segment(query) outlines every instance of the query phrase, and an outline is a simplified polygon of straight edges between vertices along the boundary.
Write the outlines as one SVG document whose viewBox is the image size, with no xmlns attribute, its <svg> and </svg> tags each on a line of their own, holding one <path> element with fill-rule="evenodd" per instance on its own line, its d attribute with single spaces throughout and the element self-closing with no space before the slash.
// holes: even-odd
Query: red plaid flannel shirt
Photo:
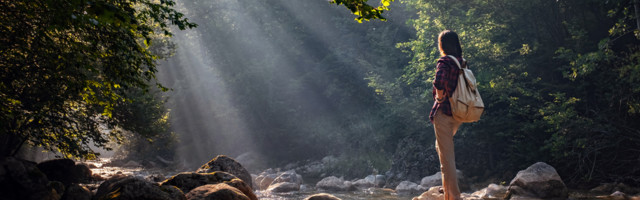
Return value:
<svg viewBox="0 0 640 200">
<path fill-rule="evenodd" d="M 437 63 L 437 69 L 432 91 L 434 103 L 429 116 L 429 118 L 433 123 L 433 119 L 439 109 L 441 109 L 442 113 L 451 116 L 452 114 L 449 98 L 453 93 L 457 87 L 460 70 L 455 62 L 451 57 L 445 56 L 439 59 Z M 435 101 L 436 93 L 436 89 L 440 90 L 444 90 L 446 96 L 443 102 L 439 103 Z M 457 59 L 462 65 L 462 58 L 457 58 Z"/>
</svg>

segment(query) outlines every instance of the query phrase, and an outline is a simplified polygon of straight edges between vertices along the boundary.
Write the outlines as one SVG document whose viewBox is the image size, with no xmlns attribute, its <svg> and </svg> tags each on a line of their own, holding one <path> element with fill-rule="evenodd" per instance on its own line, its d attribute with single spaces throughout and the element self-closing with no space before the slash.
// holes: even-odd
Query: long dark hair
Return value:
<svg viewBox="0 0 640 200">
<path fill-rule="evenodd" d="M 458 34 L 457 35 L 454 31 L 448 30 L 444 30 L 439 34 L 438 38 L 438 42 L 439 50 L 441 54 L 441 56 L 452 55 L 458 57 L 462 57 L 462 50 L 459 39 Z"/>
</svg>

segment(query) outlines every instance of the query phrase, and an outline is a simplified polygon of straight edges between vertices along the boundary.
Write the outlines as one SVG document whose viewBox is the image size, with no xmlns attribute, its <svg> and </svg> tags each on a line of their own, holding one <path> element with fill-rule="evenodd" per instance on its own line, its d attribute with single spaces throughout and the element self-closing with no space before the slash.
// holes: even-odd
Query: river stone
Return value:
<svg viewBox="0 0 640 200">
<path fill-rule="evenodd" d="M 568 196 L 568 190 L 559 175 L 553 167 L 543 162 L 539 162 L 532 165 L 526 169 L 518 172 L 515 178 L 510 183 L 508 191 L 509 195 L 515 195 L 511 197 L 519 196 L 534 198 L 553 199 L 566 199 Z"/>
<path fill-rule="evenodd" d="M 323 190 L 332 191 L 352 191 L 356 189 L 351 182 L 347 181 L 344 181 L 343 178 L 338 178 L 334 176 L 330 176 L 323 179 L 316 184 L 316 188 Z"/>
<path fill-rule="evenodd" d="M 0 199 L 48 200 L 57 200 L 61 198 L 54 188 L 49 183 L 49 181 L 45 174 L 43 173 L 37 168 L 35 163 L 11 157 L 0 158 Z"/>
<path fill-rule="evenodd" d="M 301 175 L 297 174 L 295 170 L 290 170 L 285 172 L 284 172 L 279 175 L 275 178 L 271 184 L 271 185 L 284 182 L 293 183 L 295 183 L 299 185 L 303 183 L 303 181 Z"/>
<path fill-rule="evenodd" d="M 444 194 L 439 192 L 439 188 L 441 187 L 436 186 L 430 188 L 419 196 L 412 198 L 412 200 L 443 200 L 444 198 Z"/>
<path fill-rule="evenodd" d="M 251 176 L 249 172 L 239 163 L 233 159 L 224 155 L 219 155 L 213 159 L 196 170 L 197 173 L 208 173 L 216 171 L 222 171 L 227 172 L 234 175 L 242 180 L 252 188 L 253 188 Z"/>
<path fill-rule="evenodd" d="M 61 200 L 91 200 L 92 196 L 92 194 L 90 190 L 83 186 L 81 186 L 77 184 L 70 184 L 66 189 L 64 195 L 63 195 Z"/>
<path fill-rule="evenodd" d="M 406 195 L 407 194 L 419 194 L 428 190 L 426 189 L 429 189 L 422 186 L 412 182 L 408 181 L 404 181 L 399 184 L 398 185 L 395 190 L 398 194 Z"/>
<path fill-rule="evenodd" d="M 297 191 L 301 190 L 300 189 L 300 184 L 288 182 L 281 182 L 279 183 L 272 184 L 268 187 L 267 191 L 269 192 L 282 193 Z"/>
<path fill-rule="evenodd" d="M 166 180 L 161 183 L 162 186 L 171 185 L 175 186 L 182 190 L 183 192 L 188 193 L 193 189 L 204 185 L 213 184 L 224 183 L 231 186 L 236 188 L 244 193 L 248 197 L 253 200 L 257 199 L 250 186 L 230 173 L 219 171 L 209 173 L 202 173 L 186 172 L 180 173 Z"/>
<path fill-rule="evenodd" d="M 375 185 L 375 181 L 376 177 L 374 175 L 370 175 L 364 178 L 365 179 L 360 179 L 354 182 L 354 186 L 360 189 L 364 189 L 372 187 L 376 186 Z"/>
<path fill-rule="evenodd" d="M 161 189 L 161 187 L 156 183 L 151 182 L 138 177 L 116 177 L 106 181 L 100 185 L 96 194 L 93 198 L 95 200 L 107 200 L 111 199 L 124 200 L 135 200 L 139 199 L 152 200 L 181 200 L 184 198 L 178 198 Z"/>
<path fill-rule="evenodd" d="M 330 194 L 324 193 L 318 193 L 320 194 L 315 194 L 308 197 L 303 200 L 341 200 L 341 199 Z"/>
<path fill-rule="evenodd" d="M 55 159 L 51 160 L 44 161 L 36 165 L 38 169 L 44 173 L 50 181 L 57 181 L 61 182 L 65 185 L 69 185 L 72 183 L 88 183 L 91 179 L 92 175 L 91 171 L 87 165 L 82 164 L 76 165 L 74 161 L 70 159 Z"/>
<path fill-rule="evenodd" d="M 272 183 L 277 177 L 277 174 L 262 174 L 264 175 L 260 175 L 254 180 L 256 180 L 255 182 L 257 185 L 258 189 L 262 190 L 266 190 Z"/>
<path fill-rule="evenodd" d="M 207 184 L 209 185 L 205 185 L 195 188 L 185 195 L 188 200 L 250 200 L 250 198 L 248 197 L 235 187 L 230 186 L 226 184 Z"/>
</svg>

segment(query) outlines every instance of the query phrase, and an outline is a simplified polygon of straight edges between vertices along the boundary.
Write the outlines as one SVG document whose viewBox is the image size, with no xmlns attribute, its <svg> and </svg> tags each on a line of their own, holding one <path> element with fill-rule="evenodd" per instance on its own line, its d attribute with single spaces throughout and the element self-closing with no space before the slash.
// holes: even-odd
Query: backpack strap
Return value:
<svg viewBox="0 0 640 200">
<path fill-rule="evenodd" d="M 457 65 L 459 69 L 462 69 L 460 64 L 456 57 L 455 57 L 451 55 L 446 55 L 449 57 L 453 59 Z"/>
</svg>

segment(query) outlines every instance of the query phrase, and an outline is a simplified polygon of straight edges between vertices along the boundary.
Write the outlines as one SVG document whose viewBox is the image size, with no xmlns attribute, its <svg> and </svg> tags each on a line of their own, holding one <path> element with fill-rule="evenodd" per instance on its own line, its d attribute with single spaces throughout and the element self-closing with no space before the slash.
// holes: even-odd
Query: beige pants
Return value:
<svg viewBox="0 0 640 200">
<path fill-rule="evenodd" d="M 441 165 L 442 183 L 445 195 L 444 196 L 445 200 L 453 200 L 460 199 L 460 192 L 457 181 L 455 161 L 453 138 L 462 122 L 457 121 L 451 116 L 446 115 L 439 110 L 434 117 L 433 124 L 436 137 L 436 149 L 438 153 Z"/>
</svg>

